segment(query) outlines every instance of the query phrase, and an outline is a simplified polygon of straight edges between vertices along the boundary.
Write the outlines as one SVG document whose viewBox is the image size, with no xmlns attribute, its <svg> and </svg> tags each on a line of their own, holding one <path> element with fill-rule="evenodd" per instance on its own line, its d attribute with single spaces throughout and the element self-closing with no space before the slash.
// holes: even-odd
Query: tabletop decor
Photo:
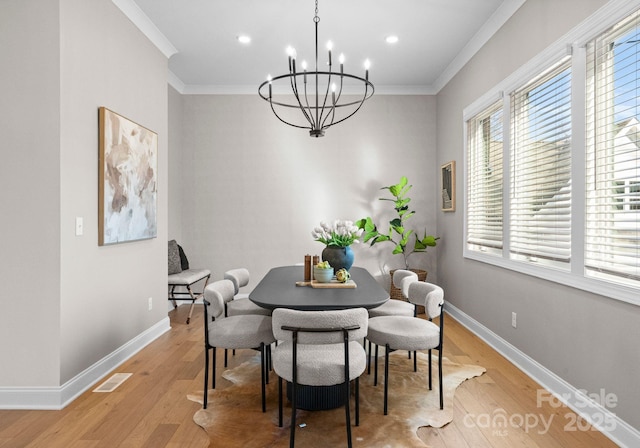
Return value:
<svg viewBox="0 0 640 448">
<path fill-rule="evenodd" d="M 344 220 L 335 220 L 332 226 L 325 222 L 321 222 L 319 227 L 316 227 L 311 233 L 314 239 L 326 245 L 321 255 L 323 261 L 328 261 L 336 272 L 343 268 L 349 270 L 353 264 L 354 260 L 354 255 L 350 245 L 359 243 L 364 230 L 359 228 L 352 221 Z"/>
<path fill-rule="evenodd" d="M 314 274 L 314 278 L 317 282 L 324 283 L 330 282 L 333 277 L 334 273 L 334 269 L 326 260 L 317 264 L 313 268 Z"/>
</svg>

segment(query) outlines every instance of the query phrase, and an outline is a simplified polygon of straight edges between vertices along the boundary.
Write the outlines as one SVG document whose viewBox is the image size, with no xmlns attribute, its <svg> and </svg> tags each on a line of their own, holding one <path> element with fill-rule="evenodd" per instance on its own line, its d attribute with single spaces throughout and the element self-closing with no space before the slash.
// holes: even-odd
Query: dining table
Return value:
<svg viewBox="0 0 640 448">
<path fill-rule="evenodd" d="M 359 267 L 350 267 L 351 282 L 343 285 L 335 283 L 329 284 L 313 284 L 304 281 L 304 266 L 282 266 L 272 268 L 249 294 L 249 299 L 258 305 L 267 309 L 284 308 L 314 311 L 347 309 L 361 307 L 367 309 L 375 308 L 389 300 L 389 294 L 366 269 Z"/>
<path fill-rule="evenodd" d="M 353 267 L 349 270 L 351 277 L 350 282 L 344 285 L 334 284 L 314 284 L 304 281 L 304 266 L 282 266 L 271 269 L 249 294 L 249 299 L 261 307 L 269 309 L 284 308 L 311 311 L 338 310 L 361 307 L 367 309 L 375 308 L 389 300 L 389 292 L 384 289 L 366 269 L 358 267 Z M 296 402 L 298 408 L 309 410 L 323 410 L 336 408 L 344 405 L 344 388 L 339 386 L 316 386 L 298 385 Z M 291 401 L 292 389 L 291 384 L 287 383 L 287 397 Z"/>
</svg>

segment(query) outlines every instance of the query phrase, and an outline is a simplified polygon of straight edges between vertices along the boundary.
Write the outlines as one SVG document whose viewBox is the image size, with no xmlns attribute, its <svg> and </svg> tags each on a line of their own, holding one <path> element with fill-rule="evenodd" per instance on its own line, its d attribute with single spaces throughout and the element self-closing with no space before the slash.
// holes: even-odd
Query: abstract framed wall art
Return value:
<svg viewBox="0 0 640 448">
<path fill-rule="evenodd" d="M 444 211 L 455 211 L 455 161 L 451 161 L 441 166 L 441 191 L 442 196 L 441 209 Z"/>
<path fill-rule="evenodd" d="M 104 107 L 99 107 L 99 246 L 108 245 L 153 238 L 157 237 L 157 174 L 158 138 L 156 133 Z"/>
</svg>

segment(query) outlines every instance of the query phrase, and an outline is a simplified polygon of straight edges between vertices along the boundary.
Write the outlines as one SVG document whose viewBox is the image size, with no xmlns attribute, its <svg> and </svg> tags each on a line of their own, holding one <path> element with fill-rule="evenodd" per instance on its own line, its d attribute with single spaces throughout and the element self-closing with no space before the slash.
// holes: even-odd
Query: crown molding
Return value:
<svg viewBox="0 0 640 448">
<path fill-rule="evenodd" d="M 135 26 L 168 58 L 177 53 L 178 51 L 156 26 L 132 0 L 112 0 L 112 1 Z"/>
<path fill-rule="evenodd" d="M 462 50 L 445 69 L 441 75 L 436 80 L 433 85 L 434 93 L 438 93 L 471 59 L 527 0 L 505 0 L 489 19 L 473 37 L 469 41 Z"/>
</svg>

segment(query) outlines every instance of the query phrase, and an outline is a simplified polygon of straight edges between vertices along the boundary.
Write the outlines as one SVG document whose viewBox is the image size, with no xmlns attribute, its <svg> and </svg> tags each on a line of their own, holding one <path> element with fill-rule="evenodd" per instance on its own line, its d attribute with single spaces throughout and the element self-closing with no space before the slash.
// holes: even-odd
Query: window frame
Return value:
<svg viewBox="0 0 640 448">
<path fill-rule="evenodd" d="M 587 276 L 585 270 L 585 255 L 586 159 L 586 123 L 586 44 L 640 8 L 640 0 L 626 1 L 612 0 L 587 19 L 542 52 L 534 57 L 463 110 L 463 202 L 464 208 L 462 243 L 464 258 L 496 266 L 640 306 L 640 286 L 629 286 Z M 510 93 L 523 86 L 542 72 L 541 67 L 550 68 L 567 55 L 571 55 L 572 76 L 571 81 L 572 98 L 571 103 L 571 142 L 572 150 L 571 171 L 572 193 L 571 230 L 572 234 L 570 268 L 565 270 L 547 266 L 535 265 L 511 258 L 509 241 L 510 225 L 510 195 L 511 113 L 503 113 L 503 186 L 503 247 L 501 253 L 486 253 L 469 249 L 467 243 L 468 225 L 467 221 L 468 177 L 468 135 L 467 122 L 484 111 L 494 106 L 498 100 L 502 100 L 504 112 L 511 110 Z"/>
</svg>

